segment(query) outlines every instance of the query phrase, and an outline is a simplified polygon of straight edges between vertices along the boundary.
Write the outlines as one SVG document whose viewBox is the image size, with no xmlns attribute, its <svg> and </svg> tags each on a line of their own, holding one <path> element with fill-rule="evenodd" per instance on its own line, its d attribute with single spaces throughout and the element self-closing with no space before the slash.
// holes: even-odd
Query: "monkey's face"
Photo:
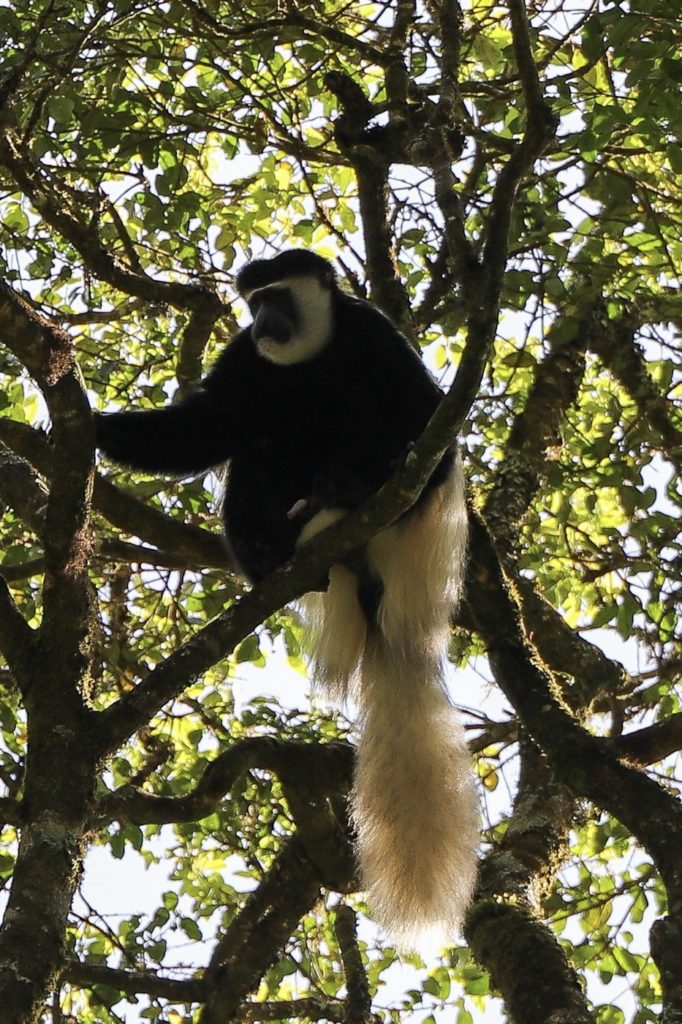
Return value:
<svg viewBox="0 0 682 1024">
<path fill-rule="evenodd" d="M 251 334 L 259 354 L 269 361 L 282 365 L 291 365 L 309 360 L 319 354 L 330 340 L 332 329 L 331 291 L 314 276 L 298 276 L 267 284 L 244 294 L 253 318 Z"/>
</svg>

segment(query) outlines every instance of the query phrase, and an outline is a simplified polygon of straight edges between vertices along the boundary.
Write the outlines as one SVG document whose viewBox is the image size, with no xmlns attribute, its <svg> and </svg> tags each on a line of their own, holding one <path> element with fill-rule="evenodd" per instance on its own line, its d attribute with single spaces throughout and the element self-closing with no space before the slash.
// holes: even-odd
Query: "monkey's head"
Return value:
<svg viewBox="0 0 682 1024">
<path fill-rule="evenodd" d="M 330 263 L 314 253 L 303 250 L 290 250 L 282 253 L 270 260 L 256 260 L 245 266 L 237 276 L 237 288 L 248 304 L 253 317 L 251 332 L 254 343 L 261 356 L 270 361 L 282 365 L 291 365 L 314 358 L 325 348 L 333 333 L 333 299 L 337 287 L 334 271 Z"/>
</svg>

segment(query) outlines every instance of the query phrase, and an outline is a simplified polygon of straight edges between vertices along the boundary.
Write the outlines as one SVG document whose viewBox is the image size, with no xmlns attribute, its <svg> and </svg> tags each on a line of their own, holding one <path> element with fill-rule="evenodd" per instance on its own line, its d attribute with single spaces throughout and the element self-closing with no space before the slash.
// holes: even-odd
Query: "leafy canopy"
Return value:
<svg viewBox="0 0 682 1024">
<path fill-rule="evenodd" d="M 675 756 L 679 748 L 679 371 L 682 127 L 679 9 L 675 0 L 586 0 L 580 3 L 374 3 L 198 0 L 26 1 L 0 7 L 0 328 L 0 500 L 3 504 L 0 619 L 0 778 L 5 786 L 0 872 L 13 899 L 0 936 L 0 1021 L 243 1020 L 368 1018 L 444 1014 L 460 1023 L 500 1019 L 546 1022 L 550 1008 L 575 1021 L 671 1020 L 679 1013 L 682 843 Z M 481 891 L 462 939 L 437 958 L 401 965 L 370 924 L 347 915 L 363 911 L 343 825 L 353 731 L 344 716 L 306 702 L 300 622 L 285 588 L 234 603 L 242 589 L 220 542 L 216 476 L 177 483 L 99 465 L 89 521 L 91 432 L 83 397 L 95 408 L 157 408 L 194 383 L 245 318 L 232 286 L 235 268 L 286 246 L 305 246 L 337 260 L 346 288 L 369 296 L 403 327 L 446 386 L 461 368 L 452 424 L 460 424 L 473 505 L 488 525 L 472 535 L 470 585 L 453 637 L 453 699 L 464 707 L 483 798 Z M 90 846 L 106 850 L 133 878 L 141 860 L 159 891 L 105 894 L 112 863 L 78 889 L 78 864 Z"/>
</svg>

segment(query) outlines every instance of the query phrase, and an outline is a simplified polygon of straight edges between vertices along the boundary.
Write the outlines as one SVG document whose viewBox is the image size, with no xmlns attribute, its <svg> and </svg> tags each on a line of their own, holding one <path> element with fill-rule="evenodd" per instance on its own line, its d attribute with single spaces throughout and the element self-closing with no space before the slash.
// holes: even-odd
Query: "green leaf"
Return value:
<svg viewBox="0 0 682 1024">
<path fill-rule="evenodd" d="M 49 98 L 47 104 L 47 109 L 50 116 L 61 126 L 68 124 L 74 112 L 75 102 L 71 97 L 56 95 Z"/>
<path fill-rule="evenodd" d="M 189 939 L 197 941 L 202 940 L 202 933 L 196 922 L 192 919 L 187 917 L 182 917 L 180 920 L 180 926 Z"/>
</svg>

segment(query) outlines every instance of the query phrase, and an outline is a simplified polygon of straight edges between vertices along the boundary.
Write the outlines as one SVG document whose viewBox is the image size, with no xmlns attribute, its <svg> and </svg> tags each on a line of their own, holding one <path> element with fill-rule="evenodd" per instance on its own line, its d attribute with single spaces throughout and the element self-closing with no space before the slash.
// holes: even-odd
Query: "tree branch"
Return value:
<svg viewBox="0 0 682 1024">
<path fill-rule="evenodd" d="M 475 956 L 490 971 L 492 982 L 500 992 L 512 1019 L 520 1024 L 544 1024 L 552 1020 L 570 1020 L 572 1024 L 595 1024 L 576 974 L 554 935 L 538 918 L 532 908 L 529 890 L 532 885 L 536 896 L 543 883 L 550 882 L 558 860 L 564 855 L 567 836 L 572 824 L 575 802 L 569 791 L 555 780 L 543 755 L 527 738 L 520 743 L 521 773 L 513 810 L 502 838 L 481 864 L 476 900 L 466 919 L 465 934 Z"/>
<path fill-rule="evenodd" d="M 214 18 L 210 11 L 196 0 L 182 0 L 183 5 L 201 25 L 209 28 L 213 36 L 233 42 L 240 40 L 251 40 L 259 34 L 264 34 L 269 38 L 275 37 L 280 33 L 286 33 L 287 41 L 291 39 L 291 28 L 300 28 L 305 35 L 311 35 L 315 38 L 321 37 L 339 46 L 345 53 L 356 52 L 365 58 L 380 66 L 387 60 L 385 50 L 369 43 L 355 35 L 347 33 L 335 26 L 322 24 L 319 19 L 312 19 L 304 13 L 292 9 L 282 18 L 272 18 L 246 21 L 237 27 L 231 28 Z"/>
<path fill-rule="evenodd" d="M 347 990 L 344 1019 L 345 1024 L 366 1024 L 376 1019 L 371 1011 L 371 998 L 368 981 L 358 946 L 357 925 L 357 916 L 351 907 L 342 905 L 335 910 L 334 927 L 345 975 Z"/>
<path fill-rule="evenodd" d="M 41 534 L 44 523 L 47 494 L 27 463 L 0 443 L 0 495 L 4 502 Z M 5 576 L 0 576 L 0 648 L 17 682 L 22 689 L 28 686 L 35 664 L 34 660 L 38 635 L 28 624 L 12 599 Z"/>
<path fill-rule="evenodd" d="M 164 823 L 201 820 L 215 811 L 243 773 L 254 768 L 273 772 L 280 780 L 301 841 L 311 862 L 315 864 L 326 886 L 345 893 L 356 888 L 354 861 L 347 828 L 340 825 L 346 814 L 338 815 L 338 808 L 331 807 L 329 801 L 332 796 L 341 803 L 343 794 L 349 792 L 353 773 L 354 749 L 342 742 L 317 744 L 281 740 L 273 737 L 254 737 L 235 744 L 210 763 L 192 792 L 180 797 L 157 796 L 129 786 L 101 798 L 94 811 L 94 820 L 99 824 L 115 819 L 136 824 Z"/>
<path fill-rule="evenodd" d="M 136 536 L 159 549 L 160 553 L 171 551 L 186 567 L 209 567 L 233 569 L 222 537 L 203 528 L 179 521 L 113 484 L 109 478 L 96 474 L 93 489 L 92 504 L 112 525 L 130 535 Z M 54 450 L 44 433 L 18 421 L 0 418 L 0 440 L 32 465 L 49 480 L 54 472 Z"/>
<path fill-rule="evenodd" d="M 42 620 L 31 665 L 19 657 L 19 668 L 26 671 L 24 690 L 29 741 L 24 780 L 24 817 L 11 891 L 0 938 L 0 984 L 3 996 L 0 1018 L 9 1019 L 3 1011 L 9 1006 L 15 1019 L 31 1020 L 40 1012 L 46 990 L 62 962 L 66 919 L 78 874 L 87 801 L 91 796 L 96 762 L 89 741 L 87 694 L 91 665 L 91 592 L 87 572 L 89 552 L 88 516 L 93 467 L 94 429 L 70 338 L 3 283 L 0 287 L 0 322 L 4 342 L 35 378 L 47 403 L 54 429 L 55 455 L 44 530 L 45 564 Z M 24 643 L 28 635 L 11 610 L 5 591 L 3 605 L 5 626 L 9 621 Z"/>
<path fill-rule="evenodd" d="M 599 299 L 587 305 L 579 295 L 571 305 L 578 309 L 585 309 L 584 315 L 570 324 L 571 330 L 567 332 L 565 323 L 561 318 L 554 323 L 548 335 L 549 354 L 538 366 L 524 408 L 514 419 L 505 448 L 505 455 L 495 475 L 493 486 L 486 501 L 484 514 L 487 524 L 494 534 L 496 544 L 507 556 L 514 555 L 517 545 L 519 525 L 536 493 L 545 472 L 548 450 L 559 444 L 561 424 L 566 413 L 576 400 L 585 371 L 585 351 L 590 339 L 601 331 L 604 316 Z"/>
<path fill-rule="evenodd" d="M 221 535 L 211 532 L 205 528 L 178 520 L 113 484 L 109 478 L 96 474 L 93 492 L 93 505 L 113 526 L 127 534 L 135 536 L 158 548 L 160 552 L 170 552 L 188 566 L 216 568 L 223 568 L 234 574 L 235 569 Z"/>
<path fill-rule="evenodd" d="M 20 828 L 23 824 L 25 818 L 20 801 L 8 797 L 0 798 L 0 829 L 7 825 L 11 825 Z"/>
<path fill-rule="evenodd" d="M 45 516 L 49 493 L 43 482 L 27 461 L 19 456 L 0 441 L 0 496 L 5 504 L 14 510 L 15 514 L 42 540 L 45 522 Z"/>
<path fill-rule="evenodd" d="M 182 980 L 163 977 L 151 972 L 130 970 L 91 963 L 69 960 L 60 974 L 59 985 L 66 983 L 88 988 L 102 985 L 133 996 L 145 994 L 157 998 L 164 998 L 175 1003 L 188 1003 L 201 1002 L 205 987 L 203 979 L 198 977 Z"/>
<path fill-rule="evenodd" d="M 636 340 L 641 318 L 627 313 L 619 319 L 607 322 L 603 331 L 590 337 L 590 347 L 599 357 L 628 392 L 635 403 L 642 418 L 648 422 L 661 439 L 665 453 L 678 472 L 682 472 L 682 433 L 673 420 L 673 408 L 655 384 L 646 368 L 646 360 Z"/>
<path fill-rule="evenodd" d="M 622 763 L 610 743 L 590 734 L 579 725 L 562 703 L 557 686 L 535 654 L 525 633 L 515 598 L 503 574 L 488 533 L 480 519 L 471 515 L 471 558 L 468 582 L 471 610 L 488 652 L 489 661 L 497 682 L 516 709 L 525 727 L 549 759 L 556 777 L 579 795 L 587 798 L 619 819 L 649 852 L 667 890 L 670 916 L 658 924 L 656 934 L 682 934 L 682 807 L 675 797 L 642 772 Z M 677 1006 L 677 993 L 682 990 L 682 963 L 662 954 L 658 959 L 666 1001 Z M 657 958 L 659 949 L 652 941 L 652 951 Z"/>
<path fill-rule="evenodd" d="M 176 370 L 176 375 L 181 388 L 195 383 L 201 375 L 204 351 L 219 317 L 226 314 L 227 310 L 215 303 L 207 303 L 195 307 L 191 311 L 189 321 L 183 333 Z M 230 314 L 230 323 L 236 328 L 234 317 Z"/>
<path fill-rule="evenodd" d="M 217 942 L 205 975 L 207 991 L 205 1004 L 200 1018 L 201 1024 L 221 1024 L 232 1018 L 242 1000 L 255 988 L 283 945 L 295 929 L 303 915 L 309 911 L 318 898 L 320 884 L 313 865 L 306 857 L 299 842 L 293 839 L 281 850 L 261 884 L 249 897 L 243 909 L 233 921 L 225 933 Z"/>
<path fill-rule="evenodd" d="M 544 96 L 533 54 L 530 36 L 530 29 L 524 0 L 508 0 L 508 4 L 511 22 L 512 38 L 517 67 L 524 96 L 528 120 L 534 123 L 534 130 L 541 131 L 549 112 Z"/>
<path fill-rule="evenodd" d="M 137 971 L 78 961 L 69 960 L 60 976 L 59 985 L 69 984 L 84 988 L 92 988 L 99 985 L 133 996 L 144 995 L 165 999 L 172 1003 L 190 1004 L 203 1002 L 206 985 L 204 978 L 195 976 L 187 979 L 175 979 L 144 971 Z M 342 1024 L 344 1017 L 344 1004 L 340 1001 L 323 1001 L 313 998 L 246 1003 L 241 1004 L 233 1018 L 241 1022 L 278 1021 L 289 1019 L 329 1020 Z"/>
<path fill-rule="evenodd" d="M 87 524 L 92 483 L 94 429 L 82 382 L 75 364 L 74 350 L 70 337 L 4 284 L 0 282 L 0 319 L 6 344 L 25 365 L 43 392 L 52 419 L 54 434 L 54 464 L 43 535 L 45 553 L 44 613 L 39 639 L 51 652 L 51 679 L 54 699 L 80 701 L 73 681 L 82 681 L 90 666 L 85 652 L 90 624 L 90 595 L 86 569 L 90 546 Z M 40 699 L 50 702 L 44 689 Z"/>
<path fill-rule="evenodd" d="M 45 221 L 76 249 L 91 272 L 99 278 L 125 293 L 157 303 L 166 303 L 178 309 L 196 309 L 204 316 L 213 315 L 214 321 L 223 311 L 223 305 L 213 291 L 202 285 L 154 280 L 147 275 L 125 265 L 102 244 L 92 216 L 99 208 L 102 198 L 96 193 L 79 193 L 80 208 L 74 208 L 74 199 L 52 179 L 46 171 L 33 163 L 30 154 L 7 125 L 0 124 L 0 162 Z"/>
<path fill-rule="evenodd" d="M 372 300 L 408 337 L 415 339 L 411 309 L 405 289 L 399 277 L 393 256 L 393 240 L 388 218 L 388 172 L 391 161 L 396 156 L 394 144 L 395 124 L 367 128 L 376 112 L 359 85 L 346 72 L 332 71 L 325 76 L 325 84 L 336 97 L 342 110 L 334 125 L 334 134 L 338 147 L 354 169 L 358 184 L 358 197 L 366 257 L 366 270 L 371 289 Z"/>
<path fill-rule="evenodd" d="M 517 192 L 523 178 L 554 137 L 558 121 L 544 97 L 533 56 L 524 0 L 508 0 L 511 20 L 513 45 L 526 106 L 526 128 L 523 138 L 499 173 L 493 193 L 486 231 L 483 253 L 483 264 L 487 272 L 489 300 L 499 295 L 507 255 L 510 218 Z"/>
<path fill-rule="evenodd" d="M 626 760 L 642 765 L 649 765 L 659 762 L 669 756 L 682 750 L 682 713 L 676 713 L 667 718 L 652 725 L 621 736 L 614 742 L 614 746 L 620 756 Z"/>
<path fill-rule="evenodd" d="M 580 795 L 589 798 L 621 820 L 649 851 L 668 885 L 682 893 L 682 806 L 651 779 L 641 772 L 620 763 L 608 743 L 590 734 L 579 725 L 562 702 L 555 683 L 537 658 L 525 633 L 515 598 L 503 574 L 489 535 L 480 518 L 472 514 L 470 579 L 472 612 L 485 642 L 497 681 L 518 712 L 530 734 L 549 758 L 557 775 Z M 656 826 L 662 819 L 668 822 L 667 830 Z"/>
<path fill-rule="evenodd" d="M 573 711 L 582 716 L 599 697 L 613 698 L 618 695 L 632 692 L 635 688 L 635 682 L 618 660 L 607 657 L 598 646 L 588 641 L 568 625 L 556 609 L 538 593 L 532 583 L 520 575 L 513 573 L 513 582 L 521 597 L 524 621 L 545 664 L 555 671 L 572 676 L 574 684 L 562 686 L 562 695 Z M 511 574 L 512 570 L 509 565 L 506 570 Z"/>
</svg>

